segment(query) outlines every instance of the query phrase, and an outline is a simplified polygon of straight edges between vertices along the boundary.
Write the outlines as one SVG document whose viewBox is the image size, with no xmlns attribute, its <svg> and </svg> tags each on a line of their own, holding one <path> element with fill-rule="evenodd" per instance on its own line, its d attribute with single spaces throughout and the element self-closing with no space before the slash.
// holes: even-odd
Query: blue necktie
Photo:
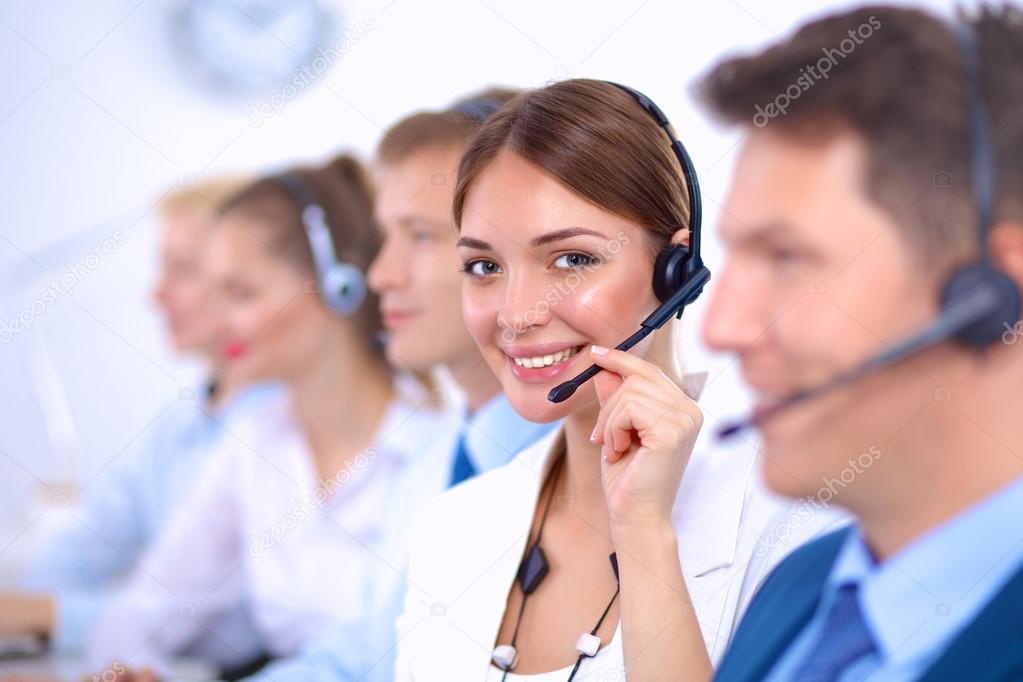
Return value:
<svg viewBox="0 0 1023 682">
<path fill-rule="evenodd" d="M 466 433 L 463 431 L 460 435 L 456 453 L 452 467 L 449 487 L 456 485 L 462 481 L 475 475 L 476 471 L 469 457 L 466 442 Z"/>
<path fill-rule="evenodd" d="M 806 659 L 797 668 L 792 678 L 801 682 L 834 682 L 852 662 L 875 651 L 876 647 L 862 615 L 857 599 L 858 585 L 849 584 L 841 586 L 831 607 L 817 641 Z"/>
</svg>

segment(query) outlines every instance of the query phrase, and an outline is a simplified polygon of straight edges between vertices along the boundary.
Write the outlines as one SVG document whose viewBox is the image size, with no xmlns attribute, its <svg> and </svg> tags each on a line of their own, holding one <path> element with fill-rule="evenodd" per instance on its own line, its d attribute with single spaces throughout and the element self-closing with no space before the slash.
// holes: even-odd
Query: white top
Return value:
<svg viewBox="0 0 1023 682">
<path fill-rule="evenodd" d="M 399 651 L 395 679 L 399 682 L 423 682 L 492 679 L 490 659 L 504 614 L 507 596 L 523 555 L 542 484 L 560 449 L 564 431 L 560 428 L 520 453 L 512 462 L 459 485 L 425 504 L 413 527 L 405 610 L 398 622 Z M 846 520 L 842 515 L 822 509 L 805 515 L 798 504 L 767 492 L 756 472 L 757 447 L 742 440 L 722 445 L 701 437 L 688 464 L 675 505 L 672 522 L 677 534 L 681 566 L 712 663 L 719 660 L 756 589 L 775 565 L 795 547 Z M 625 679 L 624 658 L 619 637 L 605 647 L 607 679 Z M 563 671 L 535 678 L 536 682 L 559 679 Z"/>
<path fill-rule="evenodd" d="M 619 624 L 610 642 L 603 644 L 594 657 L 583 659 L 575 679 L 580 681 L 591 680 L 603 682 L 613 682 L 625 679 L 621 649 L 621 628 Z M 559 670 L 525 675 L 509 671 L 506 677 L 503 671 L 491 662 L 484 682 L 566 682 L 571 674 L 574 664 Z"/>
<path fill-rule="evenodd" d="M 388 410 L 372 445 L 330 479 L 318 481 L 310 451 L 292 416 L 287 395 L 231 424 L 223 451 L 196 486 L 166 530 L 90 634 L 88 659 L 101 667 L 116 659 L 130 666 L 151 665 L 162 668 L 168 656 L 209 635 L 206 623 L 223 609 L 245 604 L 261 637 L 260 647 L 274 656 L 287 656 L 316 635 L 329 622 L 361 622 L 401 589 L 407 556 L 407 510 L 445 488 L 461 419 L 443 406 L 436 410 L 406 381 Z"/>
</svg>

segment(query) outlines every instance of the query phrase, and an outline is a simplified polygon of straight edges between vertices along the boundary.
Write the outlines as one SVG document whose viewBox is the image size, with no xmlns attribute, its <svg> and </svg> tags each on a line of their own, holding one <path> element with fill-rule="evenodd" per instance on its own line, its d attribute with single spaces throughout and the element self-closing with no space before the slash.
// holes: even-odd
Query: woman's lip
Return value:
<svg viewBox="0 0 1023 682">
<path fill-rule="evenodd" d="M 579 352 L 562 361 L 549 366 L 537 368 L 528 368 L 518 365 L 513 357 L 523 357 L 506 355 L 508 364 L 513 375 L 518 379 L 527 383 L 542 384 L 547 383 L 566 372 L 568 368 L 583 352 Z M 564 350 L 566 346 L 561 346 L 560 350 Z M 579 346 L 567 346 L 569 348 L 574 348 Z"/>
<path fill-rule="evenodd" d="M 400 326 L 418 315 L 418 313 L 410 311 L 390 311 L 388 312 L 383 312 L 381 316 L 384 326 L 390 329 Z"/>
<path fill-rule="evenodd" d="M 229 360 L 231 360 L 239 358 L 245 354 L 246 348 L 245 344 L 238 342 L 232 342 L 227 344 L 226 344 L 223 350 L 224 356 Z"/>
</svg>

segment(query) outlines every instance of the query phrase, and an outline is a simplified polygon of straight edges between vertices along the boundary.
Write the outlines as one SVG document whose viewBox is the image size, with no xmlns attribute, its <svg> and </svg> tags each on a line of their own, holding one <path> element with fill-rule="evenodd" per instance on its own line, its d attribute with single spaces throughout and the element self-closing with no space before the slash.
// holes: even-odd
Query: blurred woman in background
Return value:
<svg viewBox="0 0 1023 682">
<path fill-rule="evenodd" d="M 328 624 L 348 623 L 355 638 L 363 622 L 400 586 L 404 552 L 401 494 L 414 472 L 413 461 L 437 460 L 434 466 L 448 466 L 460 423 L 459 415 L 429 400 L 429 393 L 407 375 L 393 376 L 375 340 L 381 326 L 376 299 L 366 288 L 363 275 L 379 246 L 370 188 L 358 161 L 343 155 L 320 169 L 296 169 L 255 182 L 229 201 L 211 236 L 206 263 L 214 288 L 222 353 L 231 376 L 247 382 L 280 381 L 289 389 L 273 401 L 233 421 L 214 468 L 194 486 L 187 504 L 91 633 L 90 659 L 98 667 L 115 659 L 127 665 L 163 668 L 167 658 L 212 635 L 206 625 L 223 612 L 247 606 L 259 635 L 256 646 L 221 635 L 222 644 L 234 648 L 235 658 L 290 655 Z"/>
<path fill-rule="evenodd" d="M 435 461 L 423 461 L 413 487 L 400 494 L 405 521 L 410 521 L 421 504 L 446 488 L 504 463 L 555 425 L 530 423 L 516 413 L 500 391 L 500 384 L 485 362 L 462 320 L 461 297 L 462 276 L 456 240 L 458 235 L 450 211 L 458 161 L 466 141 L 485 119 L 516 93 L 502 88 L 490 88 L 459 100 L 444 110 L 422 110 L 408 115 L 386 130 L 378 144 L 374 166 L 377 192 L 375 210 L 383 243 L 367 274 L 368 285 L 377 294 L 383 322 L 388 331 L 385 351 L 391 366 L 437 375 L 439 390 L 452 389 L 448 405 L 464 414 L 462 430 L 447 468 L 437 467 Z M 354 637 L 350 621 L 331 626 L 299 655 L 278 661 L 260 671 L 252 682 L 392 682 L 397 635 L 394 623 L 402 607 L 405 589 L 395 590 L 392 608 L 380 608 L 362 622 L 360 632 Z M 464 408 L 459 404 L 458 393 L 464 393 Z M 406 564 L 395 565 L 405 572 Z"/>
<path fill-rule="evenodd" d="M 24 592 L 0 594 L 0 635 L 33 634 L 48 638 L 51 649 L 65 655 L 80 651 L 88 627 L 94 622 L 101 606 L 113 593 L 116 582 L 128 574 L 159 535 L 189 485 L 199 478 L 211 459 L 214 445 L 224 432 L 219 422 L 235 412 L 257 403 L 264 391 L 250 391 L 238 400 L 233 399 L 244 385 L 223 373 L 214 392 L 199 386 L 179 400 L 177 395 L 127 451 L 119 454 L 83 488 L 81 502 L 69 516 L 72 523 L 51 539 L 24 574 Z M 213 375 L 217 344 L 210 310 L 208 284 L 200 264 L 211 226 L 227 200 L 252 180 L 228 177 L 170 191 L 158 205 L 161 233 L 159 274 L 152 298 L 165 322 L 169 343 L 178 355 L 198 357 L 208 376 Z M 245 612 L 226 613 L 208 624 L 212 632 L 229 631 L 241 636 L 248 626 Z M 215 636 L 190 654 L 228 656 Z"/>
</svg>

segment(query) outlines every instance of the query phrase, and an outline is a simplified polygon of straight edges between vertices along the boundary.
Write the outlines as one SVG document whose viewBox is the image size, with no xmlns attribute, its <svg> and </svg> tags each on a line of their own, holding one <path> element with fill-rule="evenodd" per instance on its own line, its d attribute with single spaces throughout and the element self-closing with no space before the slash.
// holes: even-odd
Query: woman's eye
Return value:
<svg viewBox="0 0 1023 682">
<path fill-rule="evenodd" d="M 799 251 L 783 247 L 775 247 L 771 249 L 769 254 L 772 261 L 779 266 L 798 266 L 801 259 L 801 255 Z"/>
<path fill-rule="evenodd" d="M 561 255 L 554 262 L 555 267 L 562 269 L 567 269 L 572 270 L 595 265 L 599 262 L 599 259 L 584 253 L 578 253 L 574 252 Z"/>
<path fill-rule="evenodd" d="M 254 290 L 247 288 L 243 289 L 234 289 L 228 294 L 231 300 L 236 303 L 245 303 L 255 298 L 256 294 Z"/>
<path fill-rule="evenodd" d="M 498 274 L 500 270 L 499 266 L 492 261 L 486 260 L 476 260 L 467 262 L 463 266 L 463 272 L 468 275 L 475 277 L 485 277 L 491 275 Z"/>
</svg>

